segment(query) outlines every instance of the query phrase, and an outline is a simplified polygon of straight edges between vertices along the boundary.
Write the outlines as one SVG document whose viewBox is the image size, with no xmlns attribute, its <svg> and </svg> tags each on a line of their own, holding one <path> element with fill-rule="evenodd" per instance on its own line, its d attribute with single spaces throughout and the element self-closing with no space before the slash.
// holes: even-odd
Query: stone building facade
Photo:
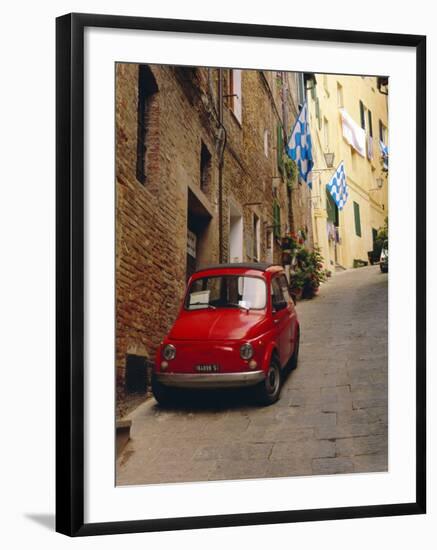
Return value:
<svg viewBox="0 0 437 550">
<path fill-rule="evenodd" d="M 381 78 L 369 76 L 313 74 L 308 82 L 308 101 L 314 161 L 313 178 L 313 226 L 315 244 L 320 248 L 326 267 L 333 269 L 351 268 L 369 261 L 369 254 L 375 249 L 378 230 L 384 226 L 389 214 L 388 189 L 389 180 L 388 167 L 384 167 L 381 143 L 388 147 L 388 82 L 381 87 Z M 348 189 L 348 197 L 343 209 L 339 210 L 326 187 L 342 161 Z M 355 145 L 346 139 L 344 132 L 345 116 L 348 120 L 348 131 L 354 134 Z M 325 153 L 335 156 L 332 169 L 326 169 Z"/>
<path fill-rule="evenodd" d="M 249 70 L 217 69 L 117 63 L 116 68 L 116 359 L 118 388 L 138 391 L 146 360 L 153 361 L 157 347 L 176 317 L 189 275 L 200 266 L 214 262 L 265 261 L 281 263 L 280 238 L 289 232 L 303 229 L 311 246 L 311 217 L 308 189 L 298 183 L 287 170 L 284 161 L 286 140 L 305 96 L 302 74 Z"/>
</svg>

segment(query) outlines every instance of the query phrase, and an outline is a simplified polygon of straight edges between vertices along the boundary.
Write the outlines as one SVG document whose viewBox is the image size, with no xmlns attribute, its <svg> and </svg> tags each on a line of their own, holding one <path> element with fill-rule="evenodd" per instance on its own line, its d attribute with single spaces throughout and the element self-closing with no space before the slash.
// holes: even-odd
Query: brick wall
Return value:
<svg viewBox="0 0 437 550">
<path fill-rule="evenodd" d="M 151 65 L 143 73 L 147 78 L 147 103 L 144 114 L 139 107 L 139 86 L 140 70 L 137 64 L 118 63 L 116 67 L 116 360 L 118 387 L 124 387 L 126 355 L 138 355 L 153 360 L 157 346 L 171 326 L 178 312 L 185 287 L 187 268 L 187 228 L 197 236 L 197 265 L 219 261 L 219 156 L 222 133 L 217 119 L 219 70 L 213 70 Z M 268 236 L 273 224 L 273 200 L 275 194 L 281 206 L 281 233 L 287 229 L 290 205 L 286 187 L 277 166 L 276 127 L 282 120 L 280 90 L 273 74 L 256 71 L 242 71 L 242 124 L 237 119 L 231 109 L 232 98 L 225 98 L 223 124 L 226 129 L 226 142 L 223 167 L 223 260 L 229 260 L 231 211 L 241 214 L 243 225 L 243 243 L 251 243 L 254 215 L 259 219 L 260 260 L 268 259 Z M 299 189 L 292 195 L 293 215 L 297 225 L 310 225 L 306 189 Z M 207 185 L 201 187 L 201 143 L 210 155 Z M 145 132 L 144 179 L 138 176 L 139 132 Z M 279 244 L 273 242 L 273 260 L 280 262 Z M 229 73 L 224 69 L 224 95 L 228 94 Z M 241 259 L 247 260 L 252 248 L 244 244 Z M 267 156 L 264 143 L 266 130 L 268 134 Z"/>
</svg>

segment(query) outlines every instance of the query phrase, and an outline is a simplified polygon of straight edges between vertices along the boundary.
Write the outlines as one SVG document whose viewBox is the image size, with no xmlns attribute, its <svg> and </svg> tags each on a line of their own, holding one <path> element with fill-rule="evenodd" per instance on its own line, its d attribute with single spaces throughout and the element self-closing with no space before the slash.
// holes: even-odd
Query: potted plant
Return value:
<svg viewBox="0 0 437 550">
<path fill-rule="evenodd" d="M 290 292 L 294 298 L 294 302 L 302 297 L 303 289 L 305 282 L 305 274 L 303 270 L 298 268 L 293 272 L 291 273 L 290 278 Z"/>
<path fill-rule="evenodd" d="M 303 298 L 311 298 L 317 294 L 321 283 L 325 281 L 329 277 L 330 273 L 328 270 L 323 268 L 323 259 L 318 248 L 316 246 L 313 251 L 307 251 L 304 270 L 305 272 L 305 280 L 303 288 Z"/>
</svg>

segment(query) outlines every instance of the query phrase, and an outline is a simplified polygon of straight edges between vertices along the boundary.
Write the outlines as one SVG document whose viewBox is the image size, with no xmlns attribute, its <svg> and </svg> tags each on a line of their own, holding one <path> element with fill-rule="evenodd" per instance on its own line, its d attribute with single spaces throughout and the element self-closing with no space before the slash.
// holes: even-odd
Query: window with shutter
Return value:
<svg viewBox="0 0 437 550">
<path fill-rule="evenodd" d="M 338 208 L 331 194 L 327 188 L 326 191 L 326 200 L 327 220 L 332 223 L 336 226 L 338 227 L 339 225 L 339 219 Z"/>
<path fill-rule="evenodd" d="M 366 128 L 365 115 L 365 108 L 363 103 L 360 99 L 359 103 L 360 113 L 361 128 L 365 129 Z"/>
<path fill-rule="evenodd" d="M 369 134 L 372 138 L 373 136 L 373 129 L 372 118 L 372 114 L 370 110 L 368 110 L 368 128 Z"/>
<path fill-rule="evenodd" d="M 354 211 L 355 229 L 356 235 L 360 237 L 362 236 L 361 229 L 360 213 L 360 209 L 359 204 L 354 201 L 353 203 L 354 207 Z"/>
<path fill-rule="evenodd" d="M 242 123 L 242 71 L 239 69 L 230 69 L 230 92 L 231 100 L 230 105 L 233 112 L 240 124 Z"/>
<path fill-rule="evenodd" d="M 273 222 L 274 226 L 273 230 L 275 238 L 280 238 L 281 232 L 281 218 L 280 207 L 277 201 L 275 201 L 273 205 Z"/>
<path fill-rule="evenodd" d="M 277 164 L 280 171 L 282 174 L 283 166 L 283 152 L 284 148 L 283 143 L 283 137 L 282 128 L 281 124 L 277 124 Z"/>
<path fill-rule="evenodd" d="M 305 103 L 306 97 L 305 83 L 304 78 L 304 74 L 302 73 L 295 73 L 297 92 L 298 90 L 298 102 L 301 106 Z"/>
<path fill-rule="evenodd" d="M 387 136 L 386 128 L 381 120 L 379 120 L 379 137 L 380 141 L 386 144 L 386 134 Z"/>
<path fill-rule="evenodd" d="M 158 87 L 156 81 L 152 72 L 147 65 L 140 65 L 138 75 L 138 95 L 137 118 L 137 140 L 136 163 L 136 178 L 141 184 L 145 184 L 148 176 L 148 167 L 151 155 L 147 153 L 149 142 L 149 138 L 152 122 L 157 117 L 153 117 L 152 112 L 157 110 L 156 95 L 158 91 Z"/>
</svg>

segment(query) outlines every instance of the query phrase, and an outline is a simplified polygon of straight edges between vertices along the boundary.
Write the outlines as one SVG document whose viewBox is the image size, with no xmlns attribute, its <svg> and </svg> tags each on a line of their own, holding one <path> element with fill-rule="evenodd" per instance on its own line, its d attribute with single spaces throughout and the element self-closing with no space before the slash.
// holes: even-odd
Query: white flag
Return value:
<svg viewBox="0 0 437 550">
<path fill-rule="evenodd" d="M 346 111 L 345 109 L 340 109 L 340 113 L 342 121 L 343 136 L 348 143 L 362 156 L 365 157 L 366 155 L 366 135 L 365 130 L 358 125 Z"/>
</svg>

